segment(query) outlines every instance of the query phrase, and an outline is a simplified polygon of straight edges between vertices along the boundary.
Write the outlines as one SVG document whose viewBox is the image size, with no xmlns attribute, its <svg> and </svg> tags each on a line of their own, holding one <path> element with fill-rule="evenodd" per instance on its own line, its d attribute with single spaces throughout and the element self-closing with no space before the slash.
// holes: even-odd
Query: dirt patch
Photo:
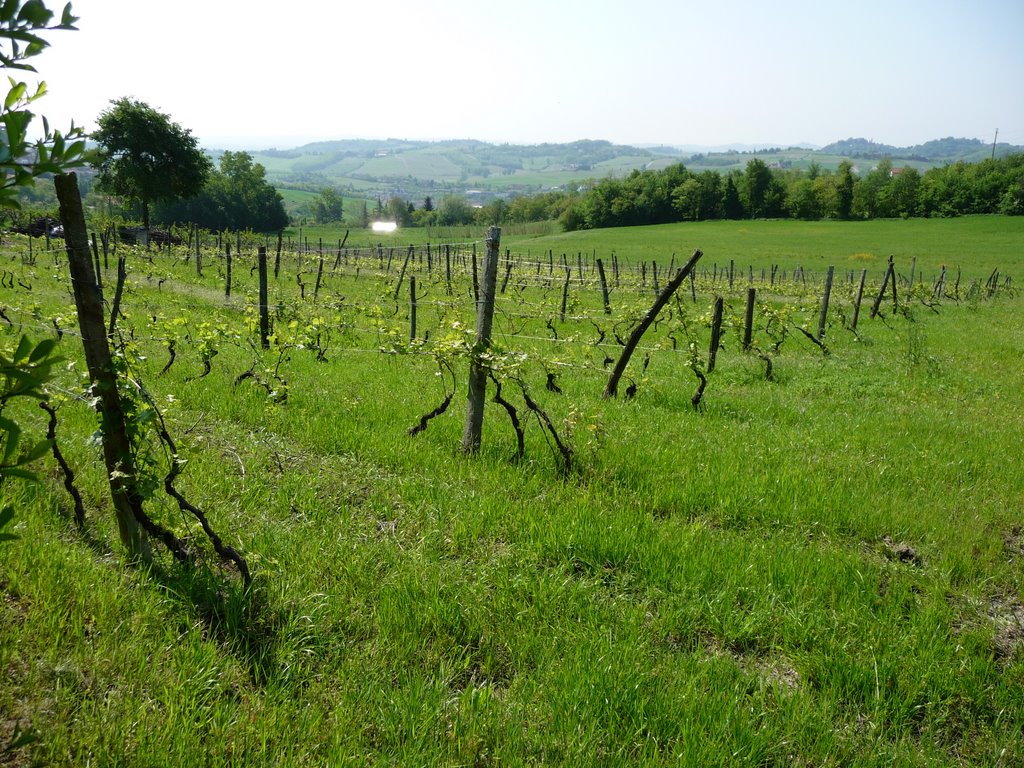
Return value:
<svg viewBox="0 0 1024 768">
<path fill-rule="evenodd" d="M 996 630 L 994 641 L 995 650 L 998 657 L 1004 659 L 1011 659 L 1024 648 L 1024 605 L 1019 600 L 1007 598 L 997 598 L 990 601 L 988 608 L 988 615 Z"/>
<path fill-rule="evenodd" d="M 923 566 L 923 561 L 915 549 L 905 542 L 897 542 L 889 536 L 883 536 L 881 540 L 884 547 L 884 552 L 887 559 L 919 567 Z"/>
<path fill-rule="evenodd" d="M 794 666 L 785 658 L 766 650 L 756 650 L 742 649 L 738 646 L 723 645 L 717 637 L 706 633 L 701 633 L 685 641 L 674 636 L 667 639 L 668 644 L 681 650 L 688 651 L 702 650 L 708 658 L 729 658 L 745 673 L 755 676 L 765 686 L 776 688 L 785 693 L 795 693 L 801 686 L 801 676 Z"/>
<path fill-rule="evenodd" d="M 1004 534 L 1004 550 L 1010 563 L 1017 561 L 1024 561 L 1024 529 L 1020 526 L 1015 526 Z"/>
</svg>

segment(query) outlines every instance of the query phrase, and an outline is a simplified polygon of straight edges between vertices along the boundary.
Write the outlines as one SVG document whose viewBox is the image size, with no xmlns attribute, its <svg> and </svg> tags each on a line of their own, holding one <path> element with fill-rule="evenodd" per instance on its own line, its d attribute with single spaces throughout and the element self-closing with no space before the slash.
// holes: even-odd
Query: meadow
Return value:
<svg viewBox="0 0 1024 768">
<path fill-rule="evenodd" d="M 492 365 L 524 428 L 522 458 L 507 410 L 489 402 L 478 456 L 459 450 L 474 316 L 472 253 L 483 256 L 482 232 L 466 230 L 421 232 L 352 233 L 342 254 L 337 230 L 303 230 L 309 251 L 284 253 L 269 290 L 274 334 L 266 352 L 256 342 L 255 238 L 234 253 L 231 297 L 225 297 L 226 258 L 208 238 L 199 275 L 190 248 L 129 254 L 118 343 L 132 379 L 159 407 L 186 463 L 178 485 L 249 562 L 255 580 L 248 592 L 156 486 L 146 508 L 200 552 L 194 569 L 161 554 L 147 569 L 124 564 L 101 463 L 63 253 L 4 237 L 1 342 L 61 336 L 59 374 L 48 388 L 59 417 L 57 438 L 86 504 L 87 526 L 78 531 L 55 464 L 39 461 L 40 483 L 5 482 L 0 493 L 15 508 L 14 541 L 0 543 L 0 763 L 72 765 L 1024 765 L 1024 496 L 1021 296 L 1023 220 L 1002 217 L 862 222 L 717 222 L 570 233 L 503 232 Z M 692 285 L 686 283 L 645 337 L 625 376 L 634 394 L 601 398 L 620 341 L 654 300 L 654 261 L 662 284 L 696 247 L 704 252 Z M 823 346 L 813 343 L 826 267 L 837 271 Z M 707 369 L 714 297 L 725 298 L 724 336 L 713 373 Z M 875 319 L 868 316 L 890 255 L 899 273 L 897 305 L 887 294 Z M 31 402 L 6 408 L 32 434 L 45 435 L 45 415 Z M 758 292 L 751 351 L 740 348 L 748 285 Z M 171 459 L 145 435 L 137 450 L 158 477 Z M 858 275 L 870 271 L 857 331 L 848 330 Z M 453 404 L 414 437 L 408 431 L 450 395 Z M 606 314 L 594 267 L 599 257 L 612 285 Z M 417 282 L 417 333 L 411 338 L 410 277 Z M 107 299 L 116 273 L 114 253 L 103 272 Z M 698 371 L 708 380 L 699 406 L 693 407 Z M 550 420 L 551 430 L 526 404 L 527 394 Z M 554 435 L 572 451 L 566 463 Z"/>
</svg>

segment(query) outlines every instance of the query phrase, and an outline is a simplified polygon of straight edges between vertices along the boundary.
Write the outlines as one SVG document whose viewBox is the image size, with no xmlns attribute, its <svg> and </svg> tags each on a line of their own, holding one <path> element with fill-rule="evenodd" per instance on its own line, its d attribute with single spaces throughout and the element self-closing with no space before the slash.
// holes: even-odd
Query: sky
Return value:
<svg viewBox="0 0 1024 768">
<path fill-rule="evenodd" d="M 58 129 L 73 121 L 90 129 L 111 100 L 130 95 L 164 112 L 211 148 L 287 148 L 312 140 L 349 138 L 462 139 L 528 144 L 602 138 L 617 143 L 689 146 L 825 144 L 854 136 L 903 147 L 949 136 L 975 138 L 1024 145 L 1024 0 L 901 0 L 740 2 L 736 0 L 392 0 L 378 3 L 302 0 L 73 0 L 79 30 L 47 33 L 52 46 L 35 61 L 39 76 L 28 73 L 28 82 L 45 79 L 50 93 L 35 106 Z M 47 0 L 59 12 L 63 0 Z"/>
</svg>

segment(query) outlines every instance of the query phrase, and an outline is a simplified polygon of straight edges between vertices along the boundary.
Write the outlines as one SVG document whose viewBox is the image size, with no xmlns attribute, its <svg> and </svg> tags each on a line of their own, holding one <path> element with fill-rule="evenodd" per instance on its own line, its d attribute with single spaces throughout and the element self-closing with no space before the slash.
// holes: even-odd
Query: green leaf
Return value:
<svg viewBox="0 0 1024 768">
<path fill-rule="evenodd" d="M 5 110 L 10 110 L 23 99 L 27 91 L 27 85 L 22 82 L 20 83 L 14 83 L 13 86 L 9 91 L 6 97 L 4 107 Z"/>
<path fill-rule="evenodd" d="M 80 19 L 72 14 L 72 5 L 69 1 L 64 7 L 59 28 L 63 29 L 72 30 L 77 29 L 73 26 Z"/>
<path fill-rule="evenodd" d="M 42 27 L 48 24 L 54 14 L 47 9 L 42 0 L 28 0 L 22 8 L 18 16 L 18 20 L 27 22 L 34 27 Z"/>
</svg>

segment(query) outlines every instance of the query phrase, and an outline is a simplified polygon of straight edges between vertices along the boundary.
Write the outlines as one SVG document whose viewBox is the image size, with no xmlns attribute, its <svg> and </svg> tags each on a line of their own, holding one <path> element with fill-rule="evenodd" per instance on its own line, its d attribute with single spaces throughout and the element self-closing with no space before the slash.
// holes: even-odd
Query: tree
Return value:
<svg viewBox="0 0 1024 768">
<path fill-rule="evenodd" d="M 464 199 L 454 196 L 445 196 L 441 201 L 437 209 L 437 224 L 441 226 L 452 226 L 470 224 L 474 219 L 474 210 Z"/>
<path fill-rule="evenodd" d="M 156 201 L 188 198 L 200 193 L 209 176 L 212 166 L 210 159 L 202 152 L 191 132 L 147 104 L 127 97 L 110 102 L 113 106 L 101 113 L 98 119 L 99 128 L 91 137 L 101 147 L 102 157 L 99 166 L 99 187 L 111 194 L 118 195 L 141 204 L 144 227 L 148 230 L 150 225 L 150 204 Z"/>
<path fill-rule="evenodd" d="M 32 186 L 39 176 L 81 166 L 90 161 L 90 155 L 86 150 L 84 131 L 72 125 L 66 133 L 51 130 L 43 117 L 43 136 L 33 142 L 28 140 L 27 131 L 35 115 L 28 106 L 46 94 L 46 83 L 41 81 L 32 92 L 26 83 L 10 78 L 10 87 L 0 112 L 0 119 L 3 129 L 0 133 L 0 207 L 20 208 L 17 196 L 18 188 Z M 0 7 L 0 66 L 4 70 L 37 71 L 26 61 L 45 50 L 50 44 L 38 33 L 54 30 L 75 30 L 74 24 L 78 19 L 72 15 L 70 2 L 65 6 L 59 24 L 52 24 L 54 15 L 41 0 L 6 0 Z"/>
<path fill-rule="evenodd" d="M 288 225 L 288 218 L 280 193 L 265 180 L 265 168 L 260 164 L 254 163 L 249 153 L 227 151 L 220 157 L 220 170 L 213 169 L 201 191 L 190 199 L 155 204 L 153 219 L 163 223 L 188 222 L 213 230 L 226 230 L 278 231 Z"/>
<path fill-rule="evenodd" d="M 39 176 L 83 165 L 91 158 L 85 147 L 84 132 L 73 125 L 66 134 L 51 130 L 43 117 L 43 136 L 34 142 L 27 140 L 27 130 L 35 114 L 27 107 L 47 93 L 45 82 L 40 82 L 34 92 L 30 92 L 27 84 L 10 78 L 10 88 L 0 111 L 3 130 L 0 134 L 0 207 L 18 209 L 20 205 L 16 196 L 19 188 L 32 187 Z M 35 346 L 23 336 L 12 354 L 0 353 L 0 486 L 7 477 L 33 478 L 24 466 L 49 451 L 50 441 L 42 441 L 20 456 L 18 450 L 22 431 L 17 422 L 1 413 L 8 402 L 15 397 L 43 398 L 42 388 L 58 358 L 52 354 L 56 341 L 48 338 Z M 72 15 L 70 2 L 65 6 L 59 24 L 52 24 L 53 14 L 41 0 L 8 0 L 0 6 L 0 64 L 3 70 L 37 71 L 27 60 L 41 53 L 49 44 L 38 33 L 51 30 L 73 30 L 77 18 Z M 0 511 L 0 530 L 13 518 L 13 508 L 5 505 Z M 0 542 L 15 538 L 12 534 L 0 532 Z"/>
<path fill-rule="evenodd" d="M 727 177 L 725 189 L 723 193 L 723 203 L 722 201 L 723 214 L 726 219 L 739 219 L 743 217 L 743 204 L 741 200 L 736 182 L 737 178 L 742 178 L 737 170 L 735 175 L 731 174 Z"/>
<path fill-rule="evenodd" d="M 772 179 L 771 171 L 762 160 L 755 158 L 748 161 L 745 172 L 743 177 L 746 209 L 752 218 L 767 216 L 766 206 Z"/>
<path fill-rule="evenodd" d="M 393 221 L 401 227 L 406 227 L 411 225 L 412 221 L 412 215 L 409 209 L 409 204 L 401 197 L 396 196 L 390 198 L 386 207 L 387 216 Z"/>
<path fill-rule="evenodd" d="M 841 220 L 849 219 L 852 213 L 855 183 L 852 172 L 852 164 L 845 160 L 839 164 L 836 177 L 836 214 Z"/>
<path fill-rule="evenodd" d="M 315 218 L 317 223 L 322 224 L 330 222 L 341 222 L 343 215 L 343 198 L 333 187 L 327 187 L 322 189 L 316 202 L 316 209 Z"/>
</svg>

